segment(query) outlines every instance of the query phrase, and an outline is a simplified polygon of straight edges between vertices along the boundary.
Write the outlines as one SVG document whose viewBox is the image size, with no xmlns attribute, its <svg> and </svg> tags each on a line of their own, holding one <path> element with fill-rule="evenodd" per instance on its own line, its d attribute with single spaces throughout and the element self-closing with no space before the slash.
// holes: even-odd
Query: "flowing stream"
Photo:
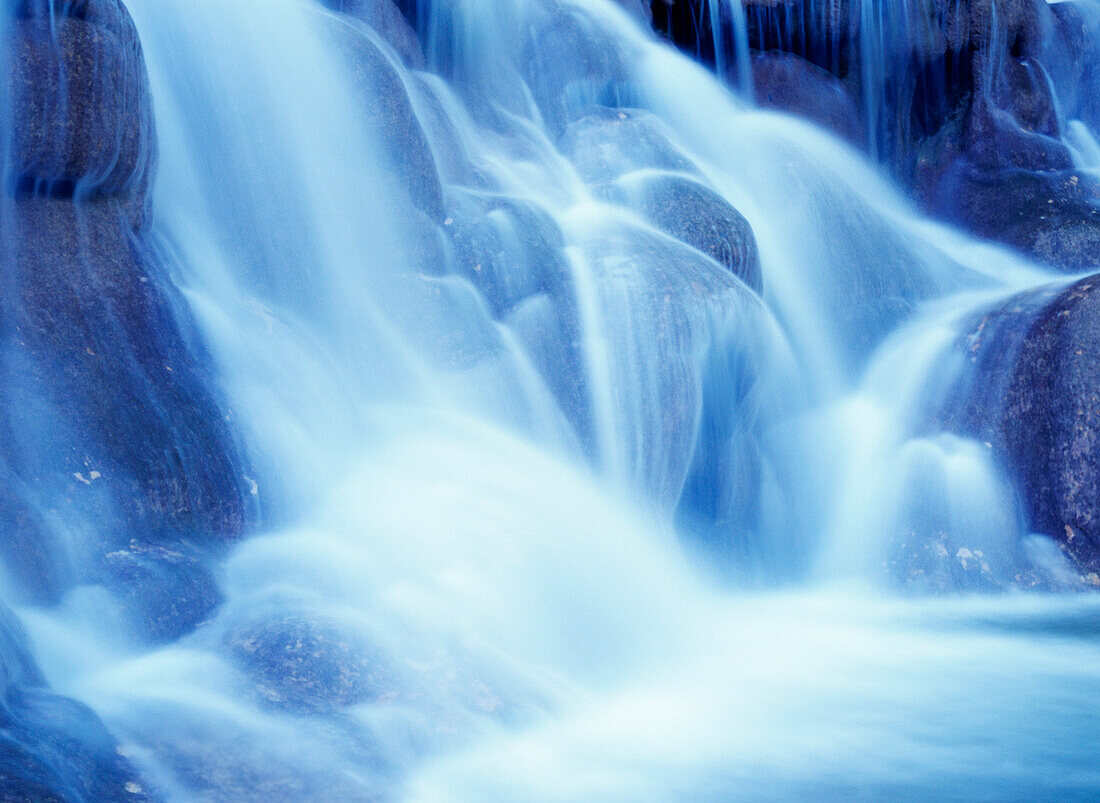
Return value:
<svg viewBox="0 0 1100 803">
<path fill-rule="evenodd" d="M 932 433 L 925 424 L 960 370 L 954 346 L 969 315 L 1024 289 L 1068 280 L 920 216 L 873 163 L 812 125 L 758 109 L 605 0 L 453 0 L 420 15 L 428 70 L 408 70 L 384 41 L 303 0 L 128 0 L 149 66 L 160 145 L 153 232 L 206 342 L 254 470 L 247 478 L 263 505 L 263 525 L 216 567 L 225 602 L 195 633 L 154 649 L 132 634 L 110 593 L 77 587 L 56 607 L 18 606 L 50 685 L 90 706 L 119 738 L 124 753 L 168 799 L 481 800 L 1089 799 L 1100 789 L 1100 599 L 1081 593 L 922 594 L 900 590 L 890 570 L 892 544 L 911 533 L 940 532 L 945 556 L 996 579 L 1034 571 L 1056 588 L 1068 570 L 1054 546 L 1028 534 L 1014 491 L 981 442 Z M 702 186 L 744 215 L 759 247 L 758 284 L 655 226 L 648 201 L 658 189 Z M 296 668 L 319 684 L 298 695 L 263 673 L 263 633 L 309 622 L 328 639 Z M 425 143 L 443 181 L 441 214 L 430 212 L 406 178 Z M 424 144 L 370 110 L 399 90 L 425 129 Z M 374 53 L 352 70 L 335 42 L 351 34 Z"/>
</svg>

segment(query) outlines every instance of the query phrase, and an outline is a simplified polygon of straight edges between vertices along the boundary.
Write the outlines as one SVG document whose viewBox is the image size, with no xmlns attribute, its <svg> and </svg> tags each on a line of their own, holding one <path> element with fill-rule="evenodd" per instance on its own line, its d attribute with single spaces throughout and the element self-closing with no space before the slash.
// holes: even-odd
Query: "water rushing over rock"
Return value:
<svg viewBox="0 0 1100 803">
<path fill-rule="evenodd" d="M 45 0 L 15 4 L 0 32 L 11 78 L 1 86 L 4 425 L 0 429 L 0 798 L 45 800 L 694 799 L 1092 797 L 1100 791 L 1097 571 L 1100 567 L 1094 292 L 1094 171 L 1100 159 L 1090 92 L 1100 55 L 1091 3 L 655 2 L 596 0 Z"/>
</svg>

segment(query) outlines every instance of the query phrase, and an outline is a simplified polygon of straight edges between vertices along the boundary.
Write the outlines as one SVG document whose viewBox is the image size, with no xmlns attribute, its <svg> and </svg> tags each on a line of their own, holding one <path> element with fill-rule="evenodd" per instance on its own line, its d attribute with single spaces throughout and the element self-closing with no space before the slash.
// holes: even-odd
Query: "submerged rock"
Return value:
<svg viewBox="0 0 1100 803">
<path fill-rule="evenodd" d="M 35 197 L 20 199 L 14 208 L 17 236 L 5 268 L 17 308 L 16 327 L 7 340 L 6 353 L 19 370 L 7 377 L 5 397 L 24 430 L 16 453 L 27 478 L 65 480 L 72 493 L 87 496 L 101 486 L 108 487 L 118 515 L 144 537 L 195 537 L 220 541 L 237 537 L 254 515 L 236 446 L 210 388 L 213 380 L 180 322 L 181 308 L 153 251 L 128 226 L 124 208 L 114 200 L 90 203 Z"/>
<path fill-rule="evenodd" d="M 21 586 L 43 601 L 55 601 L 72 582 L 103 582 L 129 598 L 140 586 L 139 627 L 153 638 L 171 638 L 193 627 L 205 614 L 186 611 L 189 584 L 206 571 L 198 564 L 164 562 L 141 580 L 138 562 L 125 569 L 105 557 L 131 548 L 146 557 L 170 545 L 202 544 L 215 550 L 241 535 L 256 516 L 256 502 L 203 349 L 154 240 L 145 232 L 156 153 L 152 100 L 136 28 L 119 0 L 27 1 L 17 6 L 12 27 L 12 191 L 4 201 L 4 229 L 0 244 L 6 325 L 0 333 L 3 362 L 0 398 L 5 414 L 0 434 L 0 455 L 5 491 L 0 510 L 8 537 L 2 555 Z M 169 604 L 155 595 L 174 588 L 181 596 Z"/>
<path fill-rule="evenodd" d="M 375 131 L 379 134 L 389 165 L 412 202 L 435 222 L 441 222 L 444 217 L 441 181 L 433 153 L 410 100 L 409 92 L 400 73 L 365 33 L 349 22 L 336 22 L 331 27 L 337 46 L 351 73 L 352 80 L 361 93 L 362 111 Z"/>
<path fill-rule="evenodd" d="M 9 610 L 0 606 L 0 800 L 69 803 L 101 801 L 147 801 L 152 799 L 148 786 L 124 757 L 118 744 L 91 710 L 79 703 L 51 692 L 30 655 L 29 648 L 19 623 Z"/>
<path fill-rule="evenodd" d="M 714 259 L 758 293 L 762 291 L 761 271 L 756 240 L 748 221 L 719 194 L 699 182 L 681 175 L 642 171 L 621 178 L 613 184 L 602 188 L 609 199 L 632 208 L 660 230 Z"/>
<path fill-rule="evenodd" d="M 672 140 L 671 134 L 660 120 L 647 111 L 635 109 L 599 108 L 570 124 L 561 138 L 559 148 L 573 163 L 582 179 L 590 183 L 600 183 L 614 180 L 629 172 L 645 168 L 698 175 L 698 169 Z"/>
<path fill-rule="evenodd" d="M 966 362 L 961 378 L 939 419 L 941 426 L 988 442 L 1019 488 L 1031 529 L 1056 541 L 1084 576 L 1100 570 L 1100 284 L 1100 274 L 1069 285 L 1033 291 L 1010 300 L 974 320 L 958 346 Z"/>
<path fill-rule="evenodd" d="M 425 69 L 425 60 L 419 39 L 399 8 L 390 0 L 319 0 L 325 7 L 352 17 L 367 25 L 396 51 L 406 65 L 414 69 Z"/>
<path fill-rule="evenodd" d="M 378 654 L 344 634 L 334 623 L 299 615 L 290 615 L 233 629 L 224 639 L 225 645 L 256 684 L 259 693 L 266 702 L 276 707 L 309 712 L 372 701 L 396 691 L 396 679 L 393 667 Z"/>
<path fill-rule="evenodd" d="M 627 86 L 629 72 L 618 49 L 607 39 L 607 35 L 584 10 L 565 6 L 558 0 L 547 0 L 545 6 L 528 18 L 529 32 L 520 56 L 525 82 L 541 113 L 543 123 L 552 135 L 560 136 L 572 122 L 584 116 L 594 107 L 618 107 L 630 95 Z"/>
</svg>

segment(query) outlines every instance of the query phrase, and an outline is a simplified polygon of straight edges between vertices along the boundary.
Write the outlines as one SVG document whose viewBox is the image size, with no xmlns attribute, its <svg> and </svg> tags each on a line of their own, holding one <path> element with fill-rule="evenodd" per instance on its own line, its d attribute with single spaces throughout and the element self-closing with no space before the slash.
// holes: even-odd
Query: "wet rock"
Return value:
<svg viewBox="0 0 1100 803">
<path fill-rule="evenodd" d="M 109 200 L 82 204 L 52 198 L 21 198 L 14 206 L 16 240 L 9 242 L 5 268 L 16 324 L 4 342 L 8 365 L 4 398 L 18 427 L 12 464 L 27 483 L 51 484 L 68 496 L 87 499 L 90 510 L 106 494 L 114 512 L 144 539 L 187 537 L 219 543 L 239 536 L 255 515 L 254 502 L 222 408 L 209 389 L 213 384 L 198 343 L 156 253 L 129 228 L 123 203 Z"/>
<path fill-rule="evenodd" d="M 151 642 L 169 642 L 192 631 L 211 616 L 223 599 L 221 592 L 208 566 L 213 557 L 205 555 L 186 543 L 171 547 L 146 544 L 135 540 L 126 548 L 108 553 L 104 559 L 104 573 L 113 589 L 122 596 L 127 603 L 125 607 L 134 620 L 142 637 Z"/>
<path fill-rule="evenodd" d="M 1100 263 L 1100 184 L 1088 174 L 1072 170 L 1044 172 L 976 168 L 959 159 L 943 176 L 932 202 L 941 215 L 961 223 L 976 234 L 1003 242 L 1060 270 L 1076 272 L 1093 268 Z"/>
<path fill-rule="evenodd" d="M 348 64 L 353 80 L 361 90 L 363 113 L 380 136 L 389 158 L 389 163 L 412 202 L 435 222 L 441 222 L 444 217 L 441 182 L 433 153 L 410 101 L 409 94 L 402 77 L 378 47 L 361 31 L 352 25 L 340 22 L 330 25 L 336 44 Z"/>
<path fill-rule="evenodd" d="M 644 110 L 600 108 L 570 124 L 561 139 L 558 147 L 573 163 L 582 179 L 590 183 L 606 183 L 634 170 L 646 168 L 691 174 L 698 174 L 698 169 L 672 141 L 670 133 L 659 119 Z"/>
<path fill-rule="evenodd" d="M 561 294 L 569 272 L 564 255 L 564 238 L 552 218 L 534 205 L 506 196 L 456 194 L 450 204 L 451 216 L 444 229 L 453 241 L 456 269 L 477 287 L 496 316 L 500 317 L 524 298 L 541 293 Z"/>
<path fill-rule="evenodd" d="M 5 608 L 0 607 L 0 801 L 55 801 L 61 802 L 102 800 L 123 801 L 150 801 L 148 786 L 119 751 L 118 744 L 91 710 L 72 700 L 59 696 L 48 689 L 30 653 L 26 638 L 16 618 Z"/>
<path fill-rule="evenodd" d="M 754 234 L 746 219 L 721 196 L 701 183 L 680 175 L 642 172 L 625 176 L 606 188 L 608 199 L 631 207 L 660 230 L 705 254 L 724 266 L 755 291 L 762 292 L 759 255 Z"/>
<path fill-rule="evenodd" d="M 560 136 L 571 122 L 585 115 L 594 107 L 619 107 L 629 95 L 627 81 L 629 72 L 622 62 L 618 50 L 598 25 L 582 10 L 565 6 L 556 0 L 548 0 L 541 12 L 530 17 L 530 34 L 524 45 L 521 60 L 525 82 L 538 106 L 547 129 L 555 136 Z"/>
<path fill-rule="evenodd" d="M 318 618 L 293 615 L 237 627 L 224 638 L 225 645 L 256 685 L 262 698 L 273 706 L 302 711 L 316 711 L 373 701 L 395 691 L 396 678 L 392 666 L 381 655 L 343 633 L 335 624 Z"/>
<path fill-rule="evenodd" d="M 425 69 L 425 60 L 419 39 L 400 9 L 389 0 L 320 0 L 323 5 L 330 9 L 347 15 L 363 22 L 393 48 L 408 67 L 420 70 Z"/>
<path fill-rule="evenodd" d="M 773 52 L 753 55 L 752 66 L 756 101 L 760 106 L 792 113 L 816 123 L 858 147 L 865 147 L 866 136 L 861 113 L 842 82 L 830 73 L 792 54 Z"/>
<path fill-rule="evenodd" d="M 600 228 L 581 241 L 587 268 L 592 274 L 604 320 L 620 322 L 600 333 L 606 340 L 607 367 L 604 388 L 593 388 L 593 396 L 606 392 L 615 412 L 615 431 L 600 433 L 605 439 L 614 438 L 614 453 L 602 455 L 651 498 L 670 510 L 675 508 L 691 473 L 712 467 L 716 458 L 706 453 L 712 444 L 699 437 L 700 432 L 729 432 L 728 419 L 744 414 L 742 393 L 752 386 L 753 360 L 765 351 L 758 346 L 768 330 L 759 298 L 718 264 L 692 248 L 625 221 L 621 229 Z M 729 447 L 730 440 L 721 438 L 713 444 L 720 451 Z M 708 404 L 712 394 L 725 397 L 722 403 Z M 710 422 L 705 415 L 713 411 L 722 420 Z"/>
<path fill-rule="evenodd" d="M 155 162 L 156 141 L 147 78 L 141 51 L 128 16 L 110 3 L 89 4 L 82 19 L 63 16 L 53 19 L 34 16 L 16 21 L 11 28 L 13 128 L 12 165 L 23 193 L 86 198 L 104 195 L 126 199 L 131 207 L 131 220 L 136 226 L 145 223 L 146 195 Z"/>
<path fill-rule="evenodd" d="M 1079 281 L 1066 288 L 1046 288 L 1023 294 L 974 319 L 958 348 L 965 361 L 962 374 L 938 420 L 942 427 L 988 442 L 1013 478 L 1022 497 L 1031 529 L 1054 539 L 1084 575 L 1100 570 L 1100 325 L 1100 278 L 1100 274 Z"/>
</svg>

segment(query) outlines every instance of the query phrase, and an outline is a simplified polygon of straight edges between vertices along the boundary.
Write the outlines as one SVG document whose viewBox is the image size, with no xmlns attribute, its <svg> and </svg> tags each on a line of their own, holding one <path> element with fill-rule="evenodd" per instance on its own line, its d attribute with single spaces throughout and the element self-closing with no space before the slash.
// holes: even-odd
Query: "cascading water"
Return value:
<svg viewBox="0 0 1100 803">
<path fill-rule="evenodd" d="M 74 581 L 50 604 L 8 592 L 51 688 L 92 707 L 144 780 L 125 789 L 171 800 L 551 799 L 1090 798 L 1100 791 L 1099 602 L 1091 595 L 920 596 L 1033 584 L 1060 593 L 1083 581 L 1053 541 L 1029 533 L 1023 502 L 987 443 L 934 425 L 965 373 L 964 339 L 974 317 L 1030 288 L 1065 285 L 1066 278 L 922 217 L 858 152 L 803 121 L 757 109 L 656 38 L 610 0 L 465 0 L 415 4 L 427 69 L 400 39 L 306 0 L 128 0 L 147 63 L 160 145 L 151 242 L 200 333 L 247 460 L 238 480 L 260 510 L 260 525 L 225 553 L 202 554 L 224 599 L 185 632 L 156 640 L 141 632 L 118 591 Z M 739 4 L 713 3 L 716 17 L 744 40 Z"/>
</svg>

